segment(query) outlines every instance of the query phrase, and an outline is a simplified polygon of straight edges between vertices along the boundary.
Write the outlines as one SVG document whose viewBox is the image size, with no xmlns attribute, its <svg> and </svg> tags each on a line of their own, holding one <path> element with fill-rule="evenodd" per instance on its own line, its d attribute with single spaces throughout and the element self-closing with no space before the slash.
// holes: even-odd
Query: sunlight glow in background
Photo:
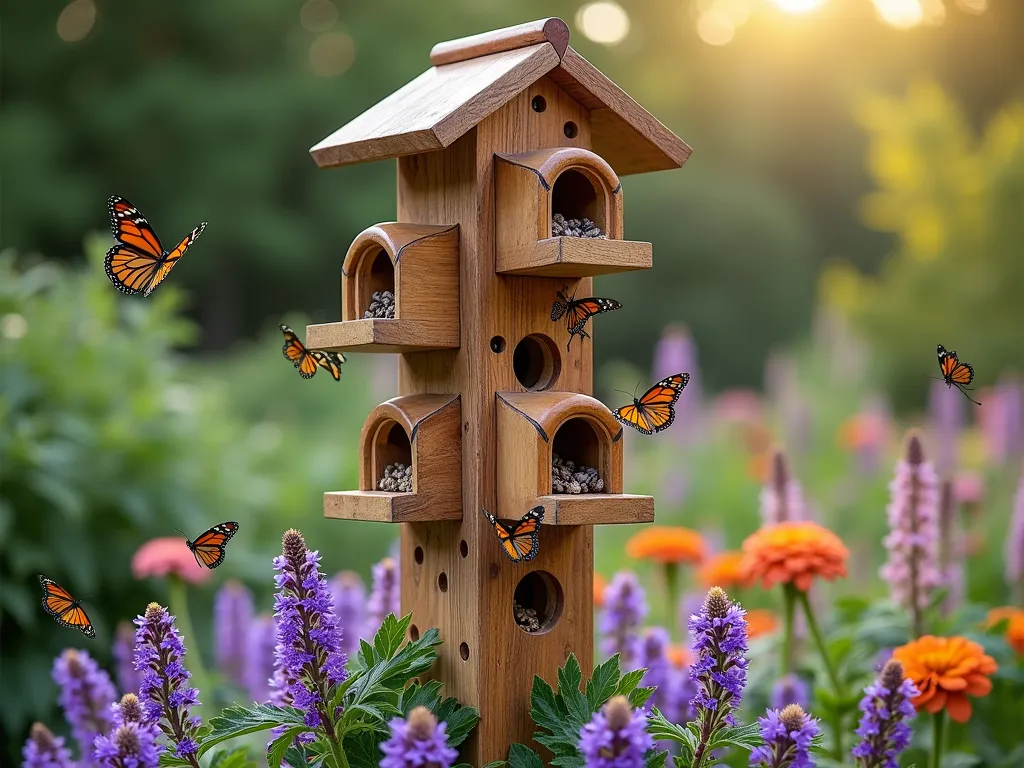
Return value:
<svg viewBox="0 0 1024 768">
<path fill-rule="evenodd" d="M 594 42 L 611 45 L 621 42 L 628 34 L 630 27 L 629 17 L 624 9 L 616 3 L 609 0 L 601 0 L 583 5 L 577 13 L 575 19 L 576 25 L 583 35 Z"/>
<path fill-rule="evenodd" d="M 96 7 L 93 0 L 72 0 L 61 12 L 56 23 L 56 30 L 59 37 L 66 42 L 77 42 L 85 38 L 92 29 L 96 19 Z"/>
<path fill-rule="evenodd" d="M 805 13 L 814 10 L 824 4 L 825 0 L 771 0 L 772 4 L 776 6 L 779 10 L 789 13 L 796 14 Z"/>
</svg>

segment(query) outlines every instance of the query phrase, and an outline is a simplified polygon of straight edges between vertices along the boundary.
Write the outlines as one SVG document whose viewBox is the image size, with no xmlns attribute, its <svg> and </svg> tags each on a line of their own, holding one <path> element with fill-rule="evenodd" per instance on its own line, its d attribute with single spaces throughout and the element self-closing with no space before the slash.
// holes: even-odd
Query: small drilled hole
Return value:
<svg viewBox="0 0 1024 768">
<path fill-rule="evenodd" d="M 552 339 L 542 334 L 532 334 L 522 339 L 516 346 L 513 353 L 513 366 L 514 374 L 521 385 L 527 390 L 538 391 L 550 388 L 558 377 L 560 370 L 560 352 Z"/>
<path fill-rule="evenodd" d="M 442 593 L 446 593 L 448 590 L 448 579 L 447 575 L 443 572 L 441 572 L 438 577 L 438 588 Z"/>
<path fill-rule="evenodd" d="M 418 640 L 420 635 L 419 631 L 417 626 L 413 624 L 409 628 L 409 633 L 410 639 L 414 642 Z"/>
<path fill-rule="evenodd" d="M 500 336 L 494 336 L 490 341 L 490 350 L 495 353 L 500 353 L 504 351 L 506 346 L 506 342 L 504 338 Z"/>
<path fill-rule="evenodd" d="M 414 559 L 417 565 L 421 565 L 424 560 L 424 552 L 422 547 L 417 546 L 414 550 Z"/>
<path fill-rule="evenodd" d="M 468 549 L 468 545 L 465 540 L 461 540 L 459 546 L 459 551 L 462 558 L 467 558 L 469 553 Z"/>
<path fill-rule="evenodd" d="M 459 647 L 460 656 L 464 661 L 468 661 L 470 654 L 470 650 L 468 644 L 464 642 L 462 642 Z"/>
<path fill-rule="evenodd" d="M 546 107 L 546 100 L 542 95 L 538 95 L 533 98 L 531 104 L 533 110 L 539 113 L 545 111 Z"/>
<path fill-rule="evenodd" d="M 563 130 L 566 137 L 571 139 L 576 137 L 578 134 L 578 127 L 573 121 L 569 121 L 564 124 Z"/>
</svg>

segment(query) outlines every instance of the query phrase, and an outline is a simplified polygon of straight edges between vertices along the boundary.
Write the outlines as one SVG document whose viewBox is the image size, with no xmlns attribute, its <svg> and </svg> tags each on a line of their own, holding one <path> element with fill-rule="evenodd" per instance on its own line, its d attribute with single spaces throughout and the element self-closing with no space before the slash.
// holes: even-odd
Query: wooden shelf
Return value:
<svg viewBox="0 0 1024 768">
<path fill-rule="evenodd" d="M 462 518 L 461 504 L 457 507 L 440 508 L 433 505 L 424 504 L 422 497 L 415 493 L 403 493 L 379 491 L 343 491 L 324 493 L 324 516 L 333 519 L 339 519 L 394 523 L 439 521 L 444 520 L 458 520 Z"/>
<path fill-rule="evenodd" d="M 372 318 L 312 325 L 306 326 L 307 346 L 312 349 L 340 352 L 403 353 L 459 348 L 458 328 L 439 328 L 434 324 L 411 320 L 396 320 Z"/>
<path fill-rule="evenodd" d="M 545 507 L 544 525 L 581 525 L 646 523 L 654 521 L 654 497 L 640 495 L 595 493 L 593 494 L 553 494 L 538 497 L 536 503 Z"/>
<path fill-rule="evenodd" d="M 524 246 L 499 252 L 497 270 L 501 274 L 526 275 L 544 277 L 585 277 L 651 268 L 653 263 L 653 249 L 650 243 L 643 242 L 562 236 L 545 238 Z"/>
</svg>

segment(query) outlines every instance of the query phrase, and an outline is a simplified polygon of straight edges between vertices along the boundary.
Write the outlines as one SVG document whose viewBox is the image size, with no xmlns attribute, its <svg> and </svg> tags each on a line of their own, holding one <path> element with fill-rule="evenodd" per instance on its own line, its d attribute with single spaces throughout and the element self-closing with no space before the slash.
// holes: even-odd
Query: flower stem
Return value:
<svg viewBox="0 0 1024 768">
<path fill-rule="evenodd" d="M 665 617 L 665 622 L 666 626 L 673 626 L 675 622 L 673 618 L 676 614 L 677 609 L 678 577 L 678 564 L 669 562 L 664 564 L 664 571 L 666 587 L 667 611 Z"/>
<path fill-rule="evenodd" d="M 346 755 L 341 743 L 341 738 L 329 741 L 331 748 L 331 754 L 333 758 L 334 768 L 349 768 L 349 763 Z"/>
<path fill-rule="evenodd" d="M 929 763 L 929 768 L 940 768 L 942 756 L 945 725 L 945 710 L 941 710 L 932 716 L 932 751 Z"/>
<path fill-rule="evenodd" d="M 193 686 L 199 689 L 201 695 L 211 696 L 212 692 L 208 685 L 207 673 L 200 654 L 198 638 L 194 631 L 188 610 L 187 589 L 183 580 L 175 574 L 168 574 L 168 586 L 169 610 L 176 617 L 177 625 L 189 649 L 187 666 L 192 675 Z"/>
<path fill-rule="evenodd" d="M 812 636 L 827 672 L 833 692 L 838 699 L 842 698 L 843 692 L 836 670 L 827 650 L 824 640 L 805 591 L 794 590 L 797 598 L 801 604 Z M 833 757 L 840 763 L 843 759 L 843 751 L 842 740 L 843 732 L 842 715 L 837 710 L 833 722 Z"/>
<path fill-rule="evenodd" d="M 781 662 L 781 676 L 785 676 L 792 672 L 793 660 L 793 632 L 797 596 L 795 588 L 787 584 L 784 588 L 784 632 Z"/>
</svg>

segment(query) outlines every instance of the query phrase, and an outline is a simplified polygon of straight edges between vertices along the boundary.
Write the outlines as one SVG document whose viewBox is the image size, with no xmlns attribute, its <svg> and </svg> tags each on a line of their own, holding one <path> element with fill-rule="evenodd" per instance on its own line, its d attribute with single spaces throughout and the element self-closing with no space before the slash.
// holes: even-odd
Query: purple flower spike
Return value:
<svg viewBox="0 0 1024 768">
<path fill-rule="evenodd" d="M 335 576 L 330 582 L 334 608 L 338 623 L 342 630 L 341 649 L 350 657 L 358 651 L 360 632 L 366 623 L 367 601 L 366 589 L 362 579 L 356 572 L 344 571 Z"/>
<path fill-rule="evenodd" d="M 674 680 L 672 667 L 667 655 L 667 651 L 670 640 L 669 633 L 660 626 L 647 629 L 641 643 L 641 653 L 638 665 L 647 669 L 641 684 L 645 687 L 653 687 L 657 689 L 649 701 L 650 705 L 659 709 L 669 720 L 674 722 L 677 715 L 674 706 L 673 684 Z"/>
<path fill-rule="evenodd" d="M 217 592 L 214 604 L 214 636 L 217 665 L 221 672 L 232 682 L 240 686 L 244 685 L 244 665 L 247 633 L 254 614 L 252 593 L 241 583 L 231 579 Z"/>
<path fill-rule="evenodd" d="M 1007 584 L 1013 589 L 1024 590 L 1024 474 L 1022 474 L 1015 496 L 1009 531 L 1005 546 L 1005 576 Z"/>
<path fill-rule="evenodd" d="M 654 746 L 652 737 L 646 732 L 647 714 L 643 709 L 632 710 L 625 696 L 614 696 L 604 706 L 600 712 L 595 713 L 591 721 L 580 729 L 579 749 L 586 762 L 587 768 L 642 768 L 645 764 L 645 754 Z"/>
<path fill-rule="evenodd" d="M 620 654 L 620 663 L 624 669 L 630 669 L 637 661 L 641 650 L 640 646 L 639 629 L 648 610 L 644 591 L 634 573 L 626 571 L 620 571 L 614 575 L 605 592 L 605 603 L 600 620 L 600 630 L 604 637 L 602 644 L 603 651 L 610 656 L 616 654 Z"/>
<path fill-rule="evenodd" d="M 808 684 L 797 675 L 791 673 L 779 678 L 772 687 L 769 698 L 769 708 L 780 710 L 789 704 L 798 704 L 803 707 L 809 706 L 810 700 L 810 692 Z"/>
<path fill-rule="evenodd" d="M 769 481 L 762 490 L 760 498 L 761 515 L 763 525 L 770 525 L 787 521 L 795 521 L 807 519 L 807 515 L 801 487 L 790 473 L 785 455 L 780 449 L 775 449 L 773 453 Z"/>
<path fill-rule="evenodd" d="M 278 629 L 275 656 L 286 685 L 284 691 L 287 702 L 304 712 L 306 725 L 323 727 L 329 738 L 335 740 L 332 713 L 327 712 L 327 704 L 332 698 L 331 688 L 346 679 L 346 655 L 340 651 L 340 634 L 326 581 L 319 569 L 320 555 L 308 549 L 302 535 L 295 529 L 284 532 L 282 555 L 274 559 L 275 582 L 278 589 L 274 605 Z"/>
<path fill-rule="evenodd" d="M 140 687 L 142 677 L 135 668 L 133 662 L 135 632 L 130 622 L 122 621 L 117 626 L 112 652 L 115 664 L 115 674 L 118 687 L 123 693 L 137 693 Z"/>
<path fill-rule="evenodd" d="M 66 649 L 55 661 L 52 674 L 54 680 L 61 688 L 59 702 L 83 755 L 88 755 L 97 736 L 105 735 L 110 731 L 113 720 L 110 707 L 116 700 L 116 692 L 108 674 L 100 668 L 87 652 L 75 649 Z"/>
<path fill-rule="evenodd" d="M 385 755 L 380 763 L 380 768 L 450 768 L 458 756 L 458 751 L 447 745 L 446 726 L 443 722 L 439 724 L 435 716 L 426 707 L 418 706 L 410 712 L 407 719 L 395 718 L 390 722 L 391 738 L 381 744 L 380 749 Z"/>
<path fill-rule="evenodd" d="M 23 759 L 22 768 L 74 768 L 70 752 L 64 745 L 64 739 L 56 736 L 43 724 L 37 722 L 32 725 L 29 737 L 22 750 Z"/>
<path fill-rule="evenodd" d="M 362 635 L 366 639 L 372 638 L 380 627 L 387 615 L 393 614 L 397 617 L 401 616 L 400 595 L 400 577 L 398 561 L 390 556 L 384 558 L 372 567 L 372 588 L 366 610 L 366 617 Z"/>
<path fill-rule="evenodd" d="M 190 675 L 184 664 L 186 650 L 175 626 L 175 619 L 166 609 L 154 602 L 149 604 L 144 615 L 136 618 L 135 666 L 143 675 L 139 696 L 142 703 L 144 721 L 150 724 L 157 723 L 160 729 L 171 741 L 176 755 L 198 768 L 196 733 L 201 725 L 199 716 L 189 716 L 189 707 L 198 706 L 198 690 L 187 685 Z"/>
<path fill-rule="evenodd" d="M 911 730 L 906 721 L 914 717 L 915 709 L 911 701 L 919 692 L 912 681 L 904 678 L 903 668 L 899 661 L 892 659 L 886 663 L 874 684 L 868 686 L 859 707 L 863 714 L 856 733 L 861 739 L 851 752 L 859 768 L 898 768 L 898 756 L 910 744 Z"/>
<path fill-rule="evenodd" d="M 764 744 L 754 749 L 751 754 L 750 765 L 760 768 L 813 768 L 814 764 L 809 752 L 814 740 L 821 732 L 818 722 L 809 715 L 797 704 L 790 704 L 780 711 L 773 709 L 768 710 L 765 717 L 757 718 Z"/>
<path fill-rule="evenodd" d="M 159 732 L 155 724 L 145 721 L 143 709 L 141 703 L 135 694 L 129 693 L 123 696 L 119 704 L 113 706 L 114 716 L 114 727 L 110 735 L 97 737 L 93 754 L 95 761 L 104 768 L 157 768 L 163 747 L 157 744 Z"/>
<path fill-rule="evenodd" d="M 925 458 L 920 438 L 916 433 L 911 433 L 908 440 L 905 458 L 897 464 L 895 478 L 891 486 L 891 502 L 888 508 L 890 531 L 884 541 L 890 555 L 880 574 L 888 582 L 894 602 L 911 612 L 914 632 L 919 636 L 923 631 L 922 612 L 929 603 L 933 592 L 942 582 L 938 561 L 939 539 L 939 486 L 937 476 L 932 466 Z"/>
<path fill-rule="evenodd" d="M 275 651 L 277 640 L 277 627 L 274 618 L 269 615 L 260 615 L 251 622 L 247 633 L 244 669 L 244 685 L 253 701 L 263 703 L 271 699 L 271 679 L 274 675 Z"/>
</svg>

